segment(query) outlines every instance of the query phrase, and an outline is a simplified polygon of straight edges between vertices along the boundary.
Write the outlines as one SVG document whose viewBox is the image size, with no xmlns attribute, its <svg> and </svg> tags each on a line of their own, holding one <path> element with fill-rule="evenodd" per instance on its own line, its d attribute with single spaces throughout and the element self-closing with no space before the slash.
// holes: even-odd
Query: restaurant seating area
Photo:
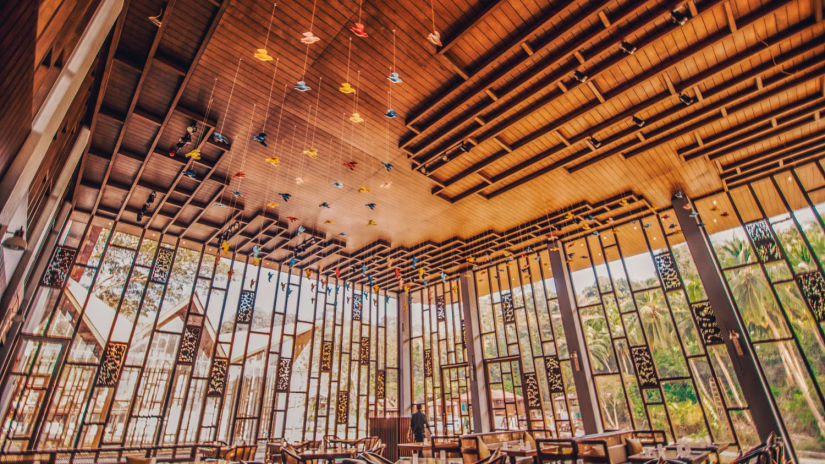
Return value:
<svg viewBox="0 0 825 464">
<path fill-rule="evenodd" d="M 825 0 L 2 0 L 0 15 L 0 464 L 825 464 L 825 117 Z"/>
</svg>

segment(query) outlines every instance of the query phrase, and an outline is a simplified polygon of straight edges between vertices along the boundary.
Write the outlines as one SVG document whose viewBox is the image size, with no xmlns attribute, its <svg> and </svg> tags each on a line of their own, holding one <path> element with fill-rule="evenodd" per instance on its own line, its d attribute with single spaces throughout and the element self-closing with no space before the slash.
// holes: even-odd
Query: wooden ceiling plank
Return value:
<svg viewBox="0 0 825 464">
<path fill-rule="evenodd" d="M 505 0 L 487 0 L 482 3 L 481 11 L 477 12 L 468 12 L 462 22 L 462 24 L 456 27 L 456 31 L 450 34 L 450 37 L 443 41 L 443 45 L 437 48 L 437 55 L 443 55 L 448 51 L 466 34 L 490 16 L 501 4 L 506 3 Z"/>
<path fill-rule="evenodd" d="M 160 127 L 156 133 L 150 145 L 148 153 L 152 153 L 157 146 L 163 133 L 172 117 L 187 85 L 198 66 L 199 61 L 218 25 L 224 13 L 230 2 L 229 0 L 223 0 L 220 5 L 214 13 L 210 21 L 209 26 L 201 39 L 200 44 L 190 64 L 186 74 L 181 81 L 168 107 L 167 111 L 160 124 Z M 148 163 L 149 157 L 147 153 L 147 161 L 143 162 L 134 177 L 134 183 L 135 185 L 142 175 Z M 133 188 L 126 196 L 121 206 L 121 211 L 125 208 L 134 193 Z M 166 10 L 166 15 L 168 15 L 172 4 L 175 0 L 170 0 L 170 3 Z M 155 42 L 153 43 L 154 49 L 158 48 Z M 168 22 L 164 21 L 160 29 Z M 158 43 L 160 34 L 158 32 Z M 141 79 L 146 75 L 144 73 Z M 140 94 L 137 91 L 135 95 Z"/>
<path fill-rule="evenodd" d="M 210 199 L 207 203 L 205 208 L 201 208 L 189 224 L 184 225 L 184 230 L 181 235 L 181 237 L 185 237 L 193 225 L 197 224 L 204 215 L 209 207 L 215 204 L 221 197 L 224 193 L 226 187 L 221 187 Z M 178 212 L 174 214 L 170 222 L 162 229 L 162 233 L 166 234 L 171 226 L 176 225 L 181 213 L 186 206 L 191 203 L 191 195 L 187 200 L 188 202 L 178 210 Z"/>
</svg>

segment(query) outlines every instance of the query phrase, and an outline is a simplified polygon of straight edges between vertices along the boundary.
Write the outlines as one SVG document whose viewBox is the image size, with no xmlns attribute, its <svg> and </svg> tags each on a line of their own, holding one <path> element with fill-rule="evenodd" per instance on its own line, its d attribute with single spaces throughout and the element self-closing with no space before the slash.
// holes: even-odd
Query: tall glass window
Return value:
<svg viewBox="0 0 825 464">
<path fill-rule="evenodd" d="M 670 439 L 707 440 L 749 445 L 757 441 L 752 422 L 718 331 L 714 333 L 711 308 L 671 211 L 649 216 L 565 243 L 564 248 L 599 404 L 604 429 L 657 429 L 666 431 Z"/>
<path fill-rule="evenodd" d="M 555 285 L 549 265 L 547 250 L 510 258 L 507 262 L 478 268 L 474 274 L 479 307 L 478 316 L 493 430 L 513 430 L 524 429 L 548 431 L 553 436 L 571 436 L 584 434 L 572 374 L 570 361 L 559 312 Z"/>
<path fill-rule="evenodd" d="M 8 404 L 0 433 L 0 445 L 4 450 L 28 448 L 91 448 L 107 445 L 137 446 L 218 440 L 236 443 L 283 437 L 291 440 L 318 439 L 328 434 L 352 438 L 368 435 L 368 418 L 398 415 L 398 308 L 395 296 L 379 289 L 354 286 L 314 272 L 264 267 L 241 255 L 216 255 L 216 250 L 189 242 L 132 235 L 105 223 L 83 224 L 68 222 L 29 307 L 23 332 L 15 347 L 15 361 L 4 381 L 3 399 Z"/>
</svg>

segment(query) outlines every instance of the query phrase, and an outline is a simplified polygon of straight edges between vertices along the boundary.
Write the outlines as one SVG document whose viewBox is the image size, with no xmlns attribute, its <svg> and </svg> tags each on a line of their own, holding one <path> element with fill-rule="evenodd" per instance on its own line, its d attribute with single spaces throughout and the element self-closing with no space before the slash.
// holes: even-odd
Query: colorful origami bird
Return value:
<svg viewBox="0 0 825 464">
<path fill-rule="evenodd" d="M 223 241 L 221 244 L 221 248 L 224 253 L 229 253 L 230 244 L 226 241 Z"/>
<path fill-rule="evenodd" d="M 240 179 L 246 178 L 246 173 L 243 171 L 239 171 L 232 175 L 232 178 L 242 178 Z"/>
<path fill-rule="evenodd" d="M 419 268 L 418 272 L 419 280 L 423 279 L 424 272 L 425 272 L 423 268 Z"/>
<path fill-rule="evenodd" d="M 277 156 L 273 156 L 266 158 L 264 161 L 276 167 L 278 167 L 280 165 L 280 161 L 278 157 Z"/>
<path fill-rule="evenodd" d="M 369 193 L 370 191 L 370 189 L 368 187 L 364 186 L 360 186 L 358 190 L 359 193 Z"/>
<path fill-rule="evenodd" d="M 368 37 L 364 24 L 359 22 L 356 22 L 350 29 L 353 34 L 359 37 L 364 38 Z"/>
<path fill-rule="evenodd" d="M 392 163 L 384 161 L 381 161 L 381 163 L 387 172 L 390 172 L 394 167 L 394 165 Z"/>
<path fill-rule="evenodd" d="M 357 161 L 347 161 L 349 162 L 344 162 L 343 165 L 350 169 L 353 172 L 357 165 L 358 164 Z"/>
<path fill-rule="evenodd" d="M 364 122 L 364 118 L 361 116 L 359 112 L 353 112 L 349 118 L 350 121 L 357 124 L 358 123 Z"/>
<path fill-rule="evenodd" d="M 291 268 L 295 265 L 296 261 L 296 259 L 294 256 L 290 258 L 289 264 L 289 268 Z"/>
<path fill-rule="evenodd" d="M 366 225 L 369 226 L 377 226 L 377 224 L 374 220 L 370 219 Z"/>
<path fill-rule="evenodd" d="M 393 83 L 402 83 L 402 80 L 397 72 L 394 71 L 390 73 L 390 75 L 386 78 L 389 80 Z"/>
<path fill-rule="evenodd" d="M 340 268 L 336 267 L 335 270 L 335 274 L 337 279 L 340 279 L 341 273 Z"/>
<path fill-rule="evenodd" d="M 388 189 L 391 187 L 392 183 L 391 181 L 387 181 L 381 184 L 380 183 L 380 188 L 387 189 Z"/>
<path fill-rule="evenodd" d="M 255 281 L 256 283 L 255 279 L 250 279 L 250 287 L 254 287 L 255 285 Z"/>
<path fill-rule="evenodd" d="M 400 278 L 400 270 L 397 268 L 395 268 L 395 275 L 396 279 Z"/>
<path fill-rule="evenodd" d="M 242 196 L 240 192 L 236 190 L 230 190 L 230 193 L 236 197 L 240 197 Z"/>
<path fill-rule="evenodd" d="M 267 134 L 265 132 L 261 132 L 253 137 L 254 141 L 255 140 L 263 146 L 266 147 L 267 145 Z"/>
<path fill-rule="evenodd" d="M 395 111 L 394 109 L 390 108 L 385 111 L 384 116 L 391 119 L 396 118 L 398 115 Z"/>
<path fill-rule="evenodd" d="M 319 204 L 318 207 L 323 208 L 331 208 L 329 204 L 327 202 L 323 202 Z"/>
<path fill-rule="evenodd" d="M 442 45 L 440 34 L 437 30 L 434 30 L 434 31 L 427 35 L 427 40 L 437 47 L 441 47 Z"/>
<path fill-rule="evenodd" d="M 278 207 L 278 203 L 274 202 L 271 201 L 266 204 L 267 207 L 274 208 Z"/>
<path fill-rule="evenodd" d="M 299 225 L 297 229 L 296 230 L 296 236 L 301 234 L 305 231 L 305 227 L 303 225 Z"/>
<path fill-rule="evenodd" d="M 199 149 L 196 148 L 185 154 L 186 159 L 187 158 L 191 158 L 194 160 L 200 160 L 201 158 L 201 153 Z"/>
<path fill-rule="evenodd" d="M 303 153 L 312 159 L 317 159 L 318 151 L 316 148 L 312 147 L 307 149 L 303 150 Z"/>
<path fill-rule="evenodd" d="M 278 195 L 282 198 L 284 202 L 288 202 L 292 195 L 288 193 L 278 193 Z"/>
<path fill-rule="evenodd" d="M 227 276 L 229 280 L 231 280 L 235 272 L 234 269 L 230 268 L 227 273 Z"/>
<path fill-rule="evenodd" d="M 213 139 L 215 142 L 227 145 L 231 144 L 229 138 L 218 132 L 213 132 Z"/>
<path fill-rule="evenodd" d="M 217 201 L 213 204 L 216 206 L 220 207 L 224 207 L 227 206 L 223 203 L 219 201 Z"/>
<path fill-rule="evenodd" d="M 344 187 L 344 185 L 342 182 L 338 181 L 335 181 L 331 183 L 331 185 L 336 187 L 340 189 Z"/>
<path fill-rule="evenodd" d="M 300 42 L 304 44 L 309 45 L 313 44 L 319 41 L 321 39 L 317 36 L 311 31 L 307 31 L 302 33 L 302 38 L 301 36 Z"/>
<path fill-rule="evenodd" d="M 374 210 L 376 206 L 376 204 L 374 203 L 368 203 L 364 205 L 367 206 L 370 210 Z"/>
<path fill-rule="evenodd" d="M 261 249 L 261 247 L 257 245 L 256 245 L 252 247 L 253 256 L 257 258 L 259 256 Z"/>
<path fill-rule="evenodd" d="M 311 277 L 312 273 L 312 270 L 310 269 L 305 269 L 305 273 L 307 278 Z"/>
<path fill-rule="evenodd" d="M 324 224 L 333 224 L 334 222 L 334 220 L 330 219 L 328 219 L 324 221 Z"/>
<path fill-rule="evenodd" d="M 286 289 L 286 296 L 288 297 L 292 292 L 293 291 L 291 287 Z"/>
<path fill-rule="evenodd" d="M 197 175 L 195 171 L 190 169 L 188 169 L 183 172 L 184 177 L 185 176 L 193 179 L 197 179 Z"/>
<path fill-rule="evenodd" d="M 301 185 L 305 182 L 303 178 L 304 177 L 299 176 L 295 178 L 295 182 L 297 185 Z"/>
<path fill-rule="evenodd" d="M 366 264 L 362 264 L 361 271 L 363 275 L 367 275 L 367 268 Z"/>
<path fill-rule="evenodd" d="M 298 220 L 298 218 L 297 217 L 289 216 L 286 218 L 292 223 Z"/>
<path fill-rule="evenodd" d="M 415 269 L 416 269 L 417 265 L 418 262 L 417 257 L 414 256 L 412 259 L 412 268 Z"/>
<path fill-rule="evenodd" d="M 271 282 L 272 278 L 275 275 L 271 272 L 268 272 L 267 274 L 267 278 L 268 282 Z"/>
<path fill-rule="evenodd" d="M 307 91 L 311 90 L 311 87 L 307 85 L 305 81 L 301 80 L 299 80 L 293 88 L 296 90 L 303 92 L 307 92 Z"/>
<path fill-rule="evenodd" d="M 351 94 L 356 92 L 355 88 L 353 88 L 351 84 L 347 82 L 343 82 L 339 88 L 339 91 L 346 94 Z"/>
<path fill-rule="evenodd" d="M 272 61 L 274 58 L 270 55 L 269 55 L 267 50 L 263 48 L 258 48 L 260 49 L 256 49 L 255 54 L 254 52 L 253 57 L 261 61 L 267 62 L 268 61 Z"/>
<path fill-rule="evenodd" d="M 446 273 L 442 271 L 440 274 L 441 281 L 444 283 L 446 283 L 446 277 L 447 277 Z"/>
</svg>

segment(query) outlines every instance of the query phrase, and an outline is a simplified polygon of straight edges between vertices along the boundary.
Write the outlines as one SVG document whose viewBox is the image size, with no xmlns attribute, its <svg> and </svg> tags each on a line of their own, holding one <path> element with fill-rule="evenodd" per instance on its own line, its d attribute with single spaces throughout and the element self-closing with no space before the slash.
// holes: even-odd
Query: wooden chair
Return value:
<svg viewBox="0 0 825 464">
<path fill-rule="evenodd" d="M 125 456 L 126 464 L 156 464 L 156 458 L 152 457 L 136 456 Z"/>
<path fill-rule="evenodd" d="M 542 464 L 550 462 L 557 463 L 565 463 L 576 464 L 578 457 L 578 448 L 576 442 L 571 439 L 538 438 L 536 441 L 536 448 L 537 452 L 536 461 L 537 464 Z"/>
<path fill-rule="evenodd" d="M 303 464 L 305 461 L 299 456 L 288 449 L 285 448 L 281 450 L 282 458 L 284 464 Z"/>
<path fill-rule="evenodd" d="M 648 446 L 667 445 L 667 438 L 666 434 L 664 430 L 637 430 L 633 432 L 633 436 L 639 440 L 643 446 Z"/>
<path fill-rule="evenodd" d="M 448 458 L 462 457 L 462 455 L 460 438 L 455 436 L 445 436 L 433 435 L 431 438 L 431 448 L 433 457 L 438 458 L 441 451 L 445 451 Z"/>
<path fill-rule="evenodd" d="M 584 464 L 610 464 L 610 460 L 608 455 L 606 442 L 603 440 L 594 439 L 590 440 L 578 440 L 576 443 L 578 456 Z"/>
<path fill-rule="evenodd" d="M 359 454 L 359 458 L 368 462 L 371 464 L 393 464 L 393 462 L 381 455 L 372 452 L 366 451 L 366 452 Z"/>
<path fill-rule="evenodd" d="M 239 462 L 252 461 L 254 458 L 257 449 L 257 445 L 242 445 L 234 447 L 227 452 L 224 458 L 228 461 Z"/>
</svg>

